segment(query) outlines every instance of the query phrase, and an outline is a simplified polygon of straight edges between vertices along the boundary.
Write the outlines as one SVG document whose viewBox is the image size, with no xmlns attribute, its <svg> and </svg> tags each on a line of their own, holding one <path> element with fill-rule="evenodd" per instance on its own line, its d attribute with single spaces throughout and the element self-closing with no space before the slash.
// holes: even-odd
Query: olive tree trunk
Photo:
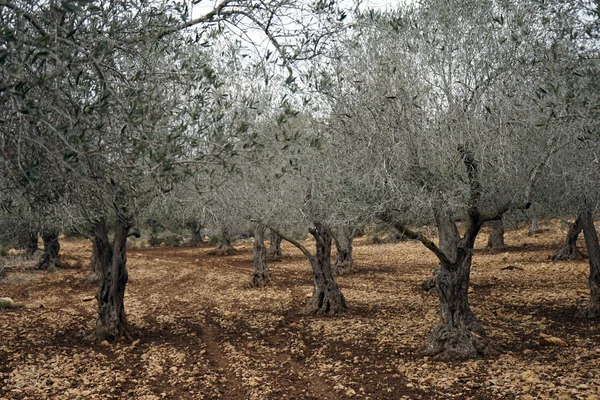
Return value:
<svg viewBox="0 0 600 400">
<path fill-rule="evenodd" d="M 600 317 L 600 247 L 596 230 L 594 226 L 593 215 L 591 210 L 587 210 L 583 215 L 582 222 L 584 235 L 588 254 L 590 269 L 589 277 L 590 295 L 590 299 L 585 314 L 586 317 L 595 319 Z"/>
<path fill-rule="evenodd" d="M 196 247 L 201 245 L 205 243 L 202 237 L 201 231 L 203 227 L 197 220 L 192 220 L 187 222 L 187 227 L 191 230 L 192 234 L 192 235 L 190 243 L 191 246 Z"/>
<path fill-rule="evenodd" d="M 99 288 L 96 296 L 98 303 L 98 318 L 96 322 L 96 336 L 101 340 L 106 340 L 118 339 L 127 335 L 127 324 L 124 306 L 124 297 L 128 276 L 126 265 L 126 245 L 131 225 L 131 217 L 120 212 L 117 218 L 114 238 L 112 246 L 109 241 L 107 228 L 105 223 L 101 222 L 96 225 L 94 241 L 97 247 L 97 256 L 98 262 L 101 267 L 101 276 Z"/>
<path fill-rule="evenodd" d="M 506 247 L 504 239 L 504 225 L 502 220 L 498 220 L 496 221 L 492 221 L 489 223 L 491 227 L 491 232 L 488 238 L 487 248 L 492 249 L 502 249 Z"/>
<path fill-rule="evenodd" d="M 447 264 L 442 263 L 435 274 L 435 285 L 440 301 L 440 322 L 433 330 L 423 349 L 423 353 L 447 361 L 473 358 L 485 353 L 487 345 L 482 336 L 484 332 L 482 327 L 469 307 L 468 295 L 473 248 L 469 246 L 462 246 L 457 249 L 457 257 L 455 262 Z"/>
<path fill-rule="evenodd" d="M 60 250 L 59 236 L 58 232 L 52 231 L 44 231 L 42 234 L 43 244 L 44 242 L 44 251 L 41 259 L 35 268 L 39 269 L 43 269 L 49 272 L 54 272 L 59 265 L 60 267 L 60 258 L 59 254 Z"/>
<path fill-rule="evenodd" d="M 322 314 L 333 314 L 345 312 L 347 309 L 347 303 L 334 277 L 331 265 L 331 259 L 332 233 L 330 228 L 319 223 L 314 223 L 315 227 L 308 230 L 314 238 L 316 250 L 315 255 L 311 254 L 302 244 L 292 238 L 285 235 L 272 228 L 281 238 L 289 242 L 301 250 L 309 261 L 312 268 L 314 288 L 313 293 L 305 308 L 306 312 Z"/>
<path fill-rule="evenodd" d="M 223 256 L 235 254 L 235 250 L 231 243 L 232 243 L 232 239 L 228 229 L 226 228 L 222 228 L 221 231 L 220 243 L 216 248 L 208 253 L 212 255 Z"/>
<path fill-rule="evenodd" d="M 583 225 L 584 215 L 581 213 L 579 213 L 574 223 L 569 225 L 569 227 L 565 241 L 563 245 L 559 251 L 550 257 L 553 260 L 565 260 L 578 259 L 583 257 L 583 255 L 577 247 L 576 245 L 578 238 L 580 234 L 583 229 Z"/>
<path fill-rule="evenodd" d="M 451 260 L 455 260 L 460 236 L 457 225 L 449 211 L 445 210 L 434 210 L 434 217 L 438 231 L 439 249 Z M 439 268 L 434 270 L 431 277 L 422 282 L 422 287 L 426 292 L 434 288 L 436 284 L 436 276 L 439 271 Z"/>
<path fill-rule="evenodd" d="M 332 233 L 330 228 L 319 224 L 315 224 L 315 228 L 311 228 L 309 231 L 315 240 L 316 248 L 316 254 L 311 258 L 311 263 L 314 281 L 314 289 L 312 297 L 308 301 L 306 308 L 307 312 L 322 314 L 334 314 L 343 312 L 347 310 L 347 305 L 344 297 L 337 283 L 334 278 L 331 263 L 331 259 Z"/>
<path fill-rule="evenodd" d="M 98 255 L 98 249 L 97 245 L 96 240 L 92 238 L 91 240 L 92 244 L 92 254 L 90 260 L 90 272 L 83 280 L 84 283 L 99 283 L 101 278 L 101 271 L 102 267 Z"/>
<path fill-rule="evenodd" d="M 266 230 L 265 226 L 258 224 L 255 229 L 253 249 L 253 258 L 254 266 L 252 282 L 252 286 L 256 288 L 264 287 L 270 283 L 270 272 L 266 262 L 267 257 L 266 254 L 266 248 L 264 243 L 265 231 Z"/>
<path fill-rule="evenodd" d="M 336 234 L 334 237 L 337 253 L 336 254 L 335 262 L 332 268 L 335 275 L 343 275 L 352 272 L 356 269 L 353 257 L 353 249 L 352 244 L 354 236 L 354 231 L 351 226 L 343 225 L 338 227 Z"/>
<path fill-rule="evenodd" d="M 267 259 L 270 261 L 276 261 L 281 260 L 282 256 L 281 244 L 282 238 L 275 232 L 270 229 L 269 238 L 269 246 L 267 250 Z"/>
</svg>

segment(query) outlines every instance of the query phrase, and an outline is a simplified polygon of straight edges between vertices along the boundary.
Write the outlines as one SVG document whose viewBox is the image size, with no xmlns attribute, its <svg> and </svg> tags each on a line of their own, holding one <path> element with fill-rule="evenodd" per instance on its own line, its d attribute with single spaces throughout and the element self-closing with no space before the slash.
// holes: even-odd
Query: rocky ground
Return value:
<svg viewBox="0 0 600 400">
<path fill-rule="evenodd" d="M 487 251 L 483 233 L 473 260 L 471 306 L 484 324 L 498 354 L 488 358 L 459 363 L 442 363 L 418 356 L 418 350 L 437 320 L 437 295 L 420 291 L 420 283 L 437 266 L 434 257 L 418 243 L 372 244 L 367 236 L 355 240 L 355 256 L 359 272 L 337 279 L 351 308 L 347 314 L 331 317 L 302 314 L 302 308 L 312 289 L 310 267 L 299 251 L 284 244 L 285 259 L 271 264 L 272 286 L 265 289 L 249 288 L 253 257 L 250 243 L 237 244 L 237 255 L 226 257 L 207 256 L 209 248 L 167 248 L 130 250 L 128 262 L 130 277 L 125 299 L 132 338 L 112 344 L 99 343 L 90 335 L 95 318 L 95 287 L 81 282 L 86 275 L 90 249 L 88 241 L 64 240 L 62 253 L 72 267 L 53 274 L 30 271 L 26 264 L 8 267 L 0 288 L 0 297 L 12 297 L 16 306 L 0 310 L 0 399 L 392 399 L 600 399 L 600 329 L 597 322 L 580 319 L 577 314 L 588 298 L 586 261 L 550 262 L 547 257 L 558 248 L 567 228 L 563 222 L 547 222 L 545 231 L 529 237 L 525 228 L 506 233 L 507 250 Z"/>
</svg>

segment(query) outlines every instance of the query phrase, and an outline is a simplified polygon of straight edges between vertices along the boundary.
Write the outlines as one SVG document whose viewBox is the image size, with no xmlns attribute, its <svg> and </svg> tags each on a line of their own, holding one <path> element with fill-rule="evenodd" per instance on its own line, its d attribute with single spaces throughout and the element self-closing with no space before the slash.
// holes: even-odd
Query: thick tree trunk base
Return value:
<svg viewBox="0 0 600 400">
<path fill-rule="evenodd" d="M 584 258 L 584 256 L 581 252 L 577 247 L 576 243 L 578 238 L 580 234 L 583 229 L 584 217 L 580 212 L 574 222 L 574 223 L 569 225 L 569 228 L 563 245 L 559 251 L 553 255 L 548 258 L 555 261 L 562 260 L 571 260 Z"/>
<path fill-rule="evenodd" d="M 193 231 L 192 236 L 190 243 L 190 246 L 193 247 L 198 247 L 204 244 L 205 243 L 200 232 L 201 231 Z"/>
<path fill-rule="evenodd" d="M 60 245 L 58 235 L 58 233 L 47 233 L 42 235 L 44 243 L 44 251 L 43 255 L 41 259 L 35 267 L 36 269 L 45 270 L 51 273 L 56 272 L 57 268 L 66 266 L 61 262 L 59 253 L 60 251 Z"/>
<path fill-rule="evenodd" d="M 583 254 L 577 247 L 567 246 L 563 246 L 558 252 L 548 258 L 554 261 L 567 260 L 573 260 L 585 258 Z"/>
<path fill-rule="evenodd" d="M 434 329 L 425 345 L 423 347 L 420 352 L 424 356 L 429 356 L 436 360 L 443 361 L 453 361 L 471 359 L 495 353 L 488 340 L 483 336 L 469 329 L 463 329 L 451 328 L 444 326 L 439 326 Z"/>
<path fill-rule="evenodd" d="M 221 257 L 226 256 L 236 255 L 238 253 L 237 252 L 233 246 L 218 246 L 218 247 L 208 252 L 208 255 Z"/>
<path fill-rule="evenodd" d="M 595 302 L 590 300 L 590 301 L 587 306 L 581 313 L 581 317 L 588 319 L 600 319 L 600 302 Z"/>
<path fill-rule="evenodd" d="M 252 283 L 251 284 L 253 288 L 262 288 L 268 286 L 270 283 L 270 278 L 269 276 L 254 274 L 252 279 Z"/>
<path fill-rule="evenodd" d="M 345 299 L 339 288 L 337 290 L 329 291 L 315 291 L 305 306 L 304 312 L 308 314 L 333 315 L 343 313 L 347 311 L 348 307 Z"/>
<path fill-rule="evenodd" d="M 353 260 L 346 260 L 348 261 L 337 262 L 332 266 L 332 270 L 334 275 L 338 276 L 343 275 L 347 275 L 356 272 L 358 269 L 356 265 Z"/>
</svg>

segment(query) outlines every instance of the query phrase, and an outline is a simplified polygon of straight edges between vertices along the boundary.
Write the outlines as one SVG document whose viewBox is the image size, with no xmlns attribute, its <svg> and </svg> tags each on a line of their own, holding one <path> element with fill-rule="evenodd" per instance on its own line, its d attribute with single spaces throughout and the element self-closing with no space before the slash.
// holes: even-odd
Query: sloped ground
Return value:
<svg viewBox="0 0 600 400">
<path fill-rule="evenodd" d="M 545 232 L 529 237 L 525 228 L 506 234 L 507 250 L 493 253 L 484 249 L 486 235 L 482 233 L 473 264 L 471 306 L 486 326 L 499 355 L 462 363 L 441 363 L 417 356 L 418 349 L 437 320 L 437 296 L 420 291 L 420 282 L 431 274 L 437 262 L 419 243 L 367 245 L 366 237 L 355 240 L 355 256 L 360 272 L 337 279 L 352 309 L 345 315 L 330 317 L 302 315 L 302 306 L 312 290 L 309 264 L 296 249 L 284 244 L 285 260 L 271 264 L 273 285 L 265 289 L 250 289 L 252 258 L 250 244 L 237 244 L 238 256 L 208 257 L 208 248 L 186 248 L 130 250 L 128 262 L 130 277 L 125 300 L 133 339 L 102 347 L 89 335 L 95 319 L 95 287 L 79 283 L 87 275 L 88 241 L 63 241 L 63 252 L 76 267 L 53 274 L 10 268 L 4 283 L 0 283 L 0 297 L 10 296 L 21 306 L 0 312 L 0 398 L 5 399 L 218 399 L 498 399 L 597 399 L 600 395 L 600 330 L 597 322 L 580 319 L 576 315 L 588 298 L 586 261 L 550 262 L 547 257 L 559 247 L 567 226 L 555 221 Z M 538 339 L 540 332 L 563 339 L 567 346 L 539 346 Z"/>
</svg>

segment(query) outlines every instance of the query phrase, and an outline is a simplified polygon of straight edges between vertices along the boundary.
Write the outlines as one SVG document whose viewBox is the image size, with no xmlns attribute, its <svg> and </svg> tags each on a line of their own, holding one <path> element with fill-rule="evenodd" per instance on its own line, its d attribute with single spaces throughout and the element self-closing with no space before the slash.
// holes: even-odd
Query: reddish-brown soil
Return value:
<svg viewBox="0 0 600 400">
<path fill-rule="evenodd" d="M 91 335 L 95 317 L 94 286 L 80 283 L 87 274 L 88 242 L 64 239 L 62 247 L 68 262 L 75 267 L 52 274 L 11 267 L 4 282 L 0 282 L 0 297 L 10 297 L 19 305 L 12 309 L 0 309 L 0 399 L 347 399 L 598 399 L 600 395 L 600 329 L 597 322 L 578 318 L 577 311 L 584 308 L 588 297 L 586 260 L 551 263 L 547 257 L 559 247 L 567 226 L 557 221 L 546 224 L 546 231 L 529 237 L 525 228 L 506 233 L 508 249 L 497 252 L 485 250 L 486 234 L 481 235 L 473 262 L 471 305 L 483 322 L 498 354 L 484 359 L 458 363 L 442 363 L 418 356 L 418 350 L 437 320 L 437 296 L 420 291 L 420 282 L 429 276 L 436 265 L 434 257 L 417 242 L 369 245 L 366 236 L 355 241 L 356 274 L 337 278 L 351 309 L 340 316 L 303 315 L 301 310 L 312 289 L 309 264 L 295 248 L 284 244 L 285 259 L 270 264 L 273 285 L 263 289 L 250 288 L 252 253 L 250 244 L 236 243 L 237 255 L 225 257 L 208 256 L 209 248 L 132 249 L 128 253 L 129 282 L 125 298 L 132 339 L 102 346 Z M 565 340 L 566 346 L 539 346 L 538 339 L 540 332 Z"/>
</svg>

